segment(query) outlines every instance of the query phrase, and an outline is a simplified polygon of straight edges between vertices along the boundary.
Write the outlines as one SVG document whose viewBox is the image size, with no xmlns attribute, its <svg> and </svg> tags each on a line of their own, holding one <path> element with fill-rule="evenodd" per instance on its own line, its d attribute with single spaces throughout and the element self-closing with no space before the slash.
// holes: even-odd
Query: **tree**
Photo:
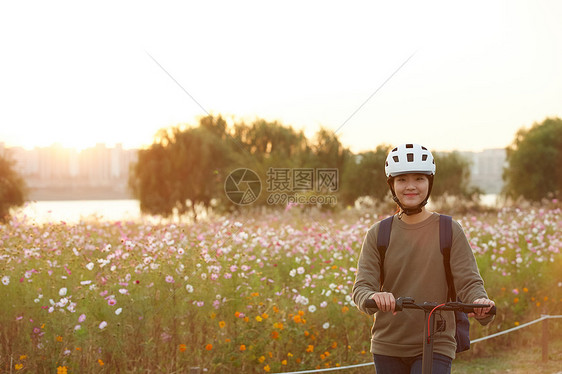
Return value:
<svg viewBox="0 0 562 374">
<path fill-rule="evenodd" d="M 341 199 L 344 204 L 352 205 L 358 197 L 368 196 L 379 202 L 384 202 L 388 197 L 389 193 L 389 189 L 384 169 L 385 160 L 391 148 L 389 145 L 380 145 L 376 147 L 375 151 L 371 151 L 360 153 L 349 158 L 345 166 L 342 178 L 342 184 Z"/>
<path fill-rule="evenodd" d="M 547 118 L 541 123 L 536 123 L 529 129 L 521 128 L 517 133 L 513 142 L 507 149 L 507 158 L 508 166 L 504 170 L 503 178 L 505 182 L 503 193 L 509 197 L 515 198 L 522 197 L 531 201 L 539 201 L 544 198 L 551 197 L 560 197 L 562 190 L 562 118 Z"/>
<path fill-rule="evenodd" d="M 457 152 L 457 151 L 445 153 L 434 153 L 436 168 L 436 173 L 432 190 L 431 196 L 434 200 L 445 199 L 448 197 L 453 196 L 462 200 L 477 200 L 482 192 L 478 187 L 470 185 L 470 163 Z"/>
<path fill-rule="evenodd" d="M 25 182 L 21 177 L 14 169 L 14 161 L 3 156 L 0 156 L 0 222 L 6 222 L 9 217 L 11 208 L 21 206 L 23 205 L 26 199 L 27 189 Z"/>
<path fill-rule="evenodd" d="M 226 130 L 226 124 L 220 116 L 216 118 L 209 116 L 201 119 L 199 127 L 183 129 L 173 128 L 160 131 L 156 140 L 149 148 L 139 151 L 138 162 L 132 166 L 130 175 L 129 184 L 134 196 L 140 200 L 140 209 L 144 213 L 161 215 L 167 217 L 175 213 L 182 215 L 191 211 L 195 220 L 197 219 L 197 207 L 210 208 L 214 199 L 220 199 L 223 194 L 223 184 L 226 177 L 225 172 L 230 161 Z"/>
</svg>

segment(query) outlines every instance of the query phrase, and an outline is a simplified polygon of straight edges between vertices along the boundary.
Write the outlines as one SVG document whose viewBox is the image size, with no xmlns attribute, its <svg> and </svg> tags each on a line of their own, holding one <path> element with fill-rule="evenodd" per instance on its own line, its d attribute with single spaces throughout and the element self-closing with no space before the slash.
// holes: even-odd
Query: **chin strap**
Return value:
<svg viewBox="0 0 562 374">
<path fill-rule="evenodd" d="M 428 202 L 429 197 L 431 193 L 433 183 L 434 175 L 429 175 L 428 178 L 429 180 L 428 193 L 426 197 L 417 207 L 413 208 L 405 208 L 399 200 L 396 195 L 393 186 L 393 177 L 387 178 L 387 182 L 389 185 L 391 192 L 393 196 L 393 199 L 401 209 L 400 215 L 403 213 L 407 215 L 412 215 L 417 214 L 422 212 L 422 207 L 424 207 Z"/>
</svg>

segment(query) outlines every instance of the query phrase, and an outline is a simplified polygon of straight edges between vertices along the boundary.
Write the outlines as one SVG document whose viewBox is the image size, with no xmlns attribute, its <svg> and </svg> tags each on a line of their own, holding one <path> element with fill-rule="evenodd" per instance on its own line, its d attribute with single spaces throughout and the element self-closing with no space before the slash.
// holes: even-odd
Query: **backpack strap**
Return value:
<svg viewBox="0 0 562 374">
<path fill-rule="evenodd" d="M 450 265 L 450 255 L 452 244 L 452 217 L 445 215 L 440 215 L 439 229 L 440 241 L 440 248 L 443 256 L 443 260 L 445 271 L 448 287 L 448 293 L 447 297 L 448 301 L 456 301 L 456 292 Z"/>
<path fill-rule="evenodd" d="M 386 218 L 380 222 L 378 231 L 377 236 L 377 248 L 379 252 L 380 262 L 380 289 L 382 290 L 383 285 L 384 281 L 384 264 L 385 254 L 389 244 L 392 225 L 394 215 Z"/>
</svg>

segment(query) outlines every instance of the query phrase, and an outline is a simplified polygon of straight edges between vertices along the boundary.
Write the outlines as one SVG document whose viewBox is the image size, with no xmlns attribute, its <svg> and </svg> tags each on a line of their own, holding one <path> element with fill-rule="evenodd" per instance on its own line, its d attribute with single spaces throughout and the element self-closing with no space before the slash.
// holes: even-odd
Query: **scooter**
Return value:
<svg viewBox="0 0 562 374">
<path fill-rule="evenodd" d="M 473 313 L 475 309 L 491 307 L 489 304 L 469 304 L 458 302 L 448 302 L 440 304 L 433 302 L 426 302 L 417 305 L 412 297 L 398 297 L 395 302 L 395 311 L 402 311 L 404 308 L 409 309 L 417 309 L 424 310 L 425 314 L 422 365 L 422 374 L 432 374 L 433 351 L 435 328 L 435 322 L 434 313 L 436 310 L 443 311 L 459 311 L 467 313 Z M 364 304 L 366 308 L 378 308 L 374 299 L 368 299 Z M 496 309 L 493 305 L 487 315 L 496 315 Z"/>
</svg>

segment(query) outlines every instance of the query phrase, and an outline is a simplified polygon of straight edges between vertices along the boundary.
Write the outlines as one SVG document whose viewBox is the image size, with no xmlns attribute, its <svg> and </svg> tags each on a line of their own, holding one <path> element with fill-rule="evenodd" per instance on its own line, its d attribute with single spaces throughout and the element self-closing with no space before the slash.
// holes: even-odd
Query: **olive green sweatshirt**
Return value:
<svg viewBox="0 0 562 374">
<path fill-rule="evenodd" d="M 435 213 L 427 219 L 417 224 L 408 224 L 394 216 L 391 235 L 384 263 L 385 275 L 383 291 L 392 293 L 396 297 L 413 297 L 417 303 L 430 302 L 446 303 L 447 295 L 447 284 L 439 240 L 439 214 Z M 423 347 L 424 314 L 423 310 L 407 309 L 394 315 L 390 312 L 382 312 L 374 308 L 364 308 L 364 302 L 380 289 L 380 257 L 376 246 L 379 223 L 375 223 L 368 231 L 365 237 L 358 262 L 358 268 L 353 290 L 353 301 L 362 312 L 370 314 L 376 313 L 372 329 L 371 352 L 376 354 L 401 357 L 412 357 L 422 354 Z M 487 297 L 483 282 L 478 270 L 475 258 L 467 239 L 460 225 L 453 220 L 452 230 L 453 236 L 450 261 L 457 297 L 464 302 L 471 303 L 477 299 Z M 446 322 L 446 331 L 437 333 L 434 342 L 434 352 L 453 358 L 456 350 L 454 312 L 439 312 Z M 488 317 L 478 321 L 482 324 L 488 324 L 494 317 Z M 436 315 L 436 322 L 441 318 Z"/>
</svg>

